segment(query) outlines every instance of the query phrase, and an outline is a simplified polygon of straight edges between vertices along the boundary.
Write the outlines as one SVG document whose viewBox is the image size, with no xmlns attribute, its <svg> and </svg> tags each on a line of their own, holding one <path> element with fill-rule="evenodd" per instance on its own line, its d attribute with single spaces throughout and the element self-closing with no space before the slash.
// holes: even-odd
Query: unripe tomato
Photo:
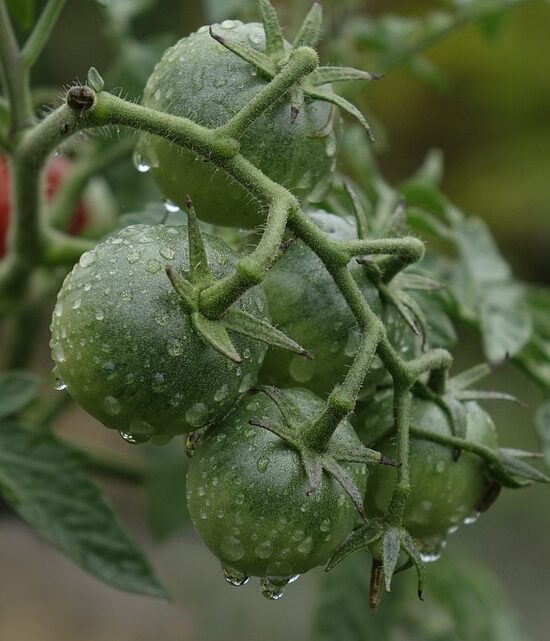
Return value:
<svg viewBox="0 0 550 641">
<path fill-rule="evenodd" d="M 357 351 L 361 337 L 357 323 L 343 296 L 317 255 L 300 241 L 293 243 L 267 274 L 264 284 L 273 323 L 313 354 L 313 360 L 307 360 L 276 349 L 269 348 L 260 376 L 260 381 L 273 385 L 290 387 L 296 385 L 308 388 L 320 395 L 324 395 L 343 379 Z M 364 267 L 351 261 L 350 269 L 365 298 L 375 312 L 383 317 L 390 339 L 406 359 L 412 358 L 418 342 L 412 333 L 393 310 L 382 306 L 378 293 L 365 274 Z M 356 226 L 353 220 L 319 210 L 308 214 L 312 221 L 336 240 L 351 240 L 357 238 Z M 364 385 L 371 387 L 382 380 L 385 374 L 380 361 L 376 359 Z"/>
<path fill-rule="evenodd" d="M 52 318 L 52 354 L 58 374 L 77 403 L 108 427 L 118 430 L 130 441 L 140 441 L 192 431 L 224 416 L 233 406 L 241 394 L 254 384 L 265 353 L 265 345 L 241 335 L 232 336 L 236 348 L 245 360 L 240 365 L 232 362 L 204 343 L 192 326 L 191 319 L 163 269 L 169 264 L 176 273 L 187 273 L 189 268 L 187 226 L 135 225 L 124 229 L 83 255 L 63 284 Z M 235 269 L 236 256 L 221 239 L 204 234 L 208 262 L 215 277 L 221 278 Z M 262 289 L 257 286 L 241 297 L 238 304 L 243 310 L 262 318 L 266 317 L 267 307 Z"/>
<path fill-rule="evenodd" d="M 225 48 L 211 37 L 206 26 L 167 49 L 148 81 L 143 98 L 144 105 L 170 114 L 187 117 L 204 126 L 215 127 L 223 125 L 253 98 L 268 82 L 249 64 Z M 336 159 L 336 126 L 340 120 L 331 104 L 307 97 L 296 121 L 291 123 L 290 99 L 288 95 L 272 105 L 251 125 L 241 140 L 241 153 L 270 178 L 288 188 L 302 201 L 310 197 L 318 199 L 328 190 Z M 183 207 L 187 193 L 191 196 L 199 217 L 204 221 L 224 226 L 250 228 L 262 222 L 265 217 L 258 202 L 223 171 L 195 154 L 156 136 L 144 135 L 138 148 L 143 168 L 149 166 L 164 196 Z M 213 29 L 223 37 L 261 51 L 265 50 L 265 37 L 263 25 L 255 23 L 247 24 L 228 20 L 219 25 L 213 25 Z"/>
<path fill-rule="evenodd" d="M 252 397 L 245 397 L 234 411 L 221 422 L 209 428 L 198 443 L 189 467 L 187 479 L 187 496 L 190 515 L 202 539 L 226 569 L 229 578 L 255 576 L 276 578 L 270 583 L 284 585 L 285 580 L 325 563 L 354 527 L 358 517 L 352 501 L 333 477 L 324 472 L 320 486 L 313 496 L 307 495 L 309 485 L 299 453 L 277 436 L 263 428 L 250 425 L 249 420 L 280 422 L 281 416 L 274 402 L 263 393 Z M 306 389 L 284 390 L 289 398 L 297 403 L 309 419 L 323 408 L 323 402 Z M 334 440 L 349 447 L 360 443 L 348 421 L 344 419 L 333 436 Z M 366 467 L 356 463 L 341 464 L 362 492 L 365 487 Z"/>
<path fill-rule="evenodd" d="M 457 461 L 453 460 L 452 448 L 412 436 L 410 446 L 410 473 L 411 493 L 407 503 L 404 519 L 404 525 L 413 537 L 423 539 L 442 536 L 467 520 L 475 517 L 480 502 L 485 495 L 488 481 L 485 462 L 480 456 L 463 451 Z M 367 514 L 371 516 L 381 516 L 387 508 L 392 494 L 395 471 L 383 466 L 375 466 L 370 473 L 365 504 Z M 438 405 L 430 401 L 414 398 L 410 418 L 411 425 L 420 429 L 438 434 L 451 435 L 451 428 L 447 416 Z M 475 402 L 464 403 L 467 427 L 466 438 L 492 448 L 498 447 L 495 426 L 489 415 Z M 377 430 L 383 425 L 392 426 L 391 394 L 387 394 L 370 421 L 378 424 L 372 428 Z M 370 444 L 389 458 L 396 459 L 395 436 L 389 435 Z M 364 416 L 365 424 L 369 425 L 368 405 Z"/>
</svg>

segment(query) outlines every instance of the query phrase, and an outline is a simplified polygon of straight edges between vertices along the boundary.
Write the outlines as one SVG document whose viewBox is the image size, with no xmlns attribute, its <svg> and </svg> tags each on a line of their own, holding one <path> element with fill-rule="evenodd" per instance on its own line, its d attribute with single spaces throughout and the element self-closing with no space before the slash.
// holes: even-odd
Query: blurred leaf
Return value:
<svg viewBox="0 0 550 641">
<path fill-rule="evenodd" d="M 515 360 L 523 369 L 547 391 L 550 391 L 550 288 L 532 288 L 528 293 L 527 302 L 534 326 L 532 335 L 528 344 Z"/>
<path fill-rule="evenodd" d="M 21 28 L 28 31 L 33 25 L 35 16 L 35 0 L 7 0 L 8 7 L 13 16 Z"/>
<path fill-rule="evenodd" d="M 454 560 L 445 558 L 427 567 L 425 600 L 422 604 L 416 597 L 415 575 L 410 571 L 394 577 L 391 594 L 384 595 L 379 609 L 375 616 L 370 615 L 368 604 L 370 558 L 368 553 L 358 551 L 325 576 L 315 617 L 312 641 L 400 641 L 526 641 L 527 637 L 521 632 L 508 605 L 504 600 L 495 581 L 477 566 L 462 559 Z"/>
<path fill-rule="evenodd" d="M 550 469 L 550 398 L 538 408 L 535 418 L 535 423 L 544 454 L 546 464 Z"/>
<path fill-rule="evenodd" d="M 38 394 L 41 384 L 41 378 L 38 376 L 29 372 L 19 371 L 12 371 L 0 374 L 0 419 L 16 414 L 27 406 L 31 402 L 35 399 Z"/>
<path fill-rule="evenodd" d="M 142 448 L 147 462 L 147 478 L 146 485 L 149 501 L 149 518 L 152 532 L 157 540 L 162 541 L 167 539 L 190 522 L 187 510 L 186 487 L 187 458 L 180 438 L 160 447 L 152 445 Z"/>
<path fill-rule="evenodd" d="M 131 20 L 154 5 L 154 0 L 96 0 L 100 5 L 104 7 L 107 18 L 117 33 L 124 33 L 128 30 Z"/>
<path fill-rule="evenodd" d="M 242 12 L 246 10 L 250 4 L 249 0 L 203 0 L 204 9 L 208 21 L 212 23 L 221 21 L 227 18 L 235 18 L 240 16 Z"/>
<path fill-rule="evenodd" d="M 429 332 L 428 333 L 428 343 L 432 347 L 451 349 L 456 345 L 457 337 L 455 329 L 449 315 L 447 314 L 445 304 L 441 296 L 434 292 L 429 293 L 416 291 L 412 294 L 418 301 L 428 321 Z"/>
<path fill-rule="evenodd" d="M 82 470 L 82 458 L 71 449 L 47 433 L 28 430 L 15 423 L 3 423 L 0 429 L 0 489 L 5 499 L 19 515 L 51 543 L 85 570 L 106 583 L 126 591 L 150 596 L 163 597 L 165 593 L 142 553 L 134 544 L 104 499 L 98 487 L 89 480 Z"/>
<path fill-rule="evenodd" d="M 478 283 L 490 283 L 496 281 L 504 281 L 510 278 L 511 272 L 509 265 L 502 257 L 492 235 L 484 221 L 478 218 L 471 217 L 466 219 L 456 227 L 456 242 L 465 264 L 474 280 Z"/>
</svg>

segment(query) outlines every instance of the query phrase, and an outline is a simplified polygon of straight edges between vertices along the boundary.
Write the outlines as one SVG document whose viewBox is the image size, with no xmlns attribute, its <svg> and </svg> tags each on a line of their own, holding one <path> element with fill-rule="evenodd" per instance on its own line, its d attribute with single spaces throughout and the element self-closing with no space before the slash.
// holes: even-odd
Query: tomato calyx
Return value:
<svg viewBox="0 0 550 641">
<path fill-rule="evenodd" d="M 299 453 L 308 479 L 307 496 L 313 496 L 319 488 L 324 471 L 334 478 L 346 492 L 356 508 L 362 520 L 366 520 L 363 498 L 352 478 L 340 464 L 345 463 L 398 465 L 385 457 L 381 453 L 363 446 L 350 447 L 334 444 L 331 440 L 323 449 L 317 446 L 315 438 L 317 425 L 316 420 L 310 421 L 303 412 L 281 389 L 263 385 L 257 390 L 266 394 L 276 405 L 281 415 L 281 423 L 263 420 L 249 420 L 250 424 L 270 431 Z"/>
<path fill-rule="evenodd" d="M 371 550 L 376 546 L 381 549 L 380 559 L 376 553 L 373 558 L 369 600 L 372 613 L 376 611 L 380 601 L 380 590 L 383 578 L 386 591 L 391 591 L 391 582 L 393 575 L 401 570 L 413 565 L 416 569 L 418 582 L 417 592 L 419 599 L 423 600 L 424 567 L 420 551 L 411 535 L 405 528 L 396 526 L 380 518 L 373 518 L 355 529 L 335 552 L 324 570 L 328 572 L 356 550 L 367 548 Z M 399 556 L 402 551 L 408 560 L 402 567 L 398 567 Z"/>
<path fill-rule="evenodd" d="M 258 318 L 234 306 L 228 307 L 219 319 L 211 319 L 202 313 L 200 305 L 200 293 L 215 283 L 215 278 L 208 264 L 205 248 L 197 218 L 191 199 L 187 195 L 186 202 L 188 214 L 189 244 L 189 272 L 188 279 L 178 273 L 169 265 L 165 268 L 166 273 L 181 301 L 190 314 L 193 327 L 206 343 L 233 362 L 242 363 L 243 359 L 234 346 L 229 335 L 228 330 L 280 348 L 289 350 L 307 358 L 312 358 L 310 354 L 294 341 L 266 321 Z"/>
<path fill-rule="evenodd" d="M 221 45 L 254 67 L 257 73 L 269 80 L 273 79 L 288 63 L 293 52 L 302 47 L 315 48 L 321 36 L 322 30 L 322 8 L 320 2 L 315 2 L 304 20 L 288 52 L 285 47 L 282 29 L 275 10 L 268 0 L 260 0 L 259 5 L 260 15 L 266 35 L 266 46 L 264 52 L 221 36 L 210 27 L 210 35 Z M 368 81 L 382 79 L 382 74 L 375 74 L 347 67 L 328 67 L 319 67 L 301 79 L 291 92 L 290 116 L 291 124 L 296 121 L 304 103 L 305 97 L 330 103 L 355 117 L 366 131 L 370 139 L 375 141 L 370 125 L 360 111 L 351 103 L 342 97 L 332 92 L 330 85 L 335 82 L 357 80 Z"/>
</svg>

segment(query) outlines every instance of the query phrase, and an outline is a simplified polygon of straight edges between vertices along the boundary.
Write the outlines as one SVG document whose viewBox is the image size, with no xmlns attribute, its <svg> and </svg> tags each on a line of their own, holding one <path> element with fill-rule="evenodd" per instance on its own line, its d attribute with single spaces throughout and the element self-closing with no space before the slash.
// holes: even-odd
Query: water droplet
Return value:
<svg viewBox="0 0 550 641">
<path fill-rule="evenodd" d="M 112 361 L 106 361 L 102 366 L 102 373 L 108 378 L 106 379 L 111 379 L 113 376 L 116 369 L 116 364 Z"/>
<path fill-rule="evenodd" d="M 58 301 L 55 306 L 54 309 L 54 315 L 57 317 L 61 317 L 63 309 L 63 303 L 59 301 Z"/>
<path fill-rule="evenodd" d="M 96 252 L 93 250 L 83 253 L 79 260 L 80 267 L 87 268 L 89 267 L 96 262 Z"/>
<path fill-rule="evenodd" d="M 244 554 L 244 550 L 242 545 L 239 539 L 235 535 L 231 534 L 223 539 L 221 546 L 221 550 L 223 555 L 230 561 L 237 561 L 241 559 Z"/>
<path fill-rule="evenodd" d="M 308 536 L 300 542 L 300 543 L 297 547 L 298 552 L 302 554 L 306 555 L 310 553 L 313 547 L 313 540 L 311 536 Z"/>
<path fill-rule="evenodd" d="M 133 156 L 133 163 L 137 170 L 141 173 L 146 173 L 150 171 L 151 167 L 145 158 L 137 150 Z"/>
<path fill-rule="evenodd" d="M 65 361 L 66 357 L 63 345 L 59 342 L 57 342 L 54 346 L 52 351 L 53 357 L 56 362 L 61 363 Z"/>
<path fill-rule="evenodd" d="M 159 251 L 160 255 L 164 258 L 168 260 L 173 260 L 175 256 L 175 254 L 174 250 L 167 246 L 163 246 Z"/>
<path fill-rule="evenodd" d="M 162 266 L 160 262 L 154 259 L 151 259 L 147 261 L 146 265 L 146 269 L 148 272 L 153 274 L 159 272 Z"/>
<path fill-rule="evenodd" d="M 228 392 L 229 391 L 228 386 L 225 382 L 215 393 L 214 397 L 214 401 L 216 402 L 220 402 L 227 398 Z"/>
<path fill-rule="evenodd" d="M 261 473 L 265 473 L 269 464 L 269 459 L 266 457 L 261 457 L 257 462 L 256 466 L 259 472 Z"/>
<path fill-rule="evenodd" d="M 160 310 L 160 311 L 155 312 L 154 317 L 155 320 L 158 325 L 162 326 L 166 326 L 169 322 L 170 318 L 169 314 L 164 310 Z"/>
<path fill-rule="evenodd" d="M 323 520 L 320 526 L 320 529 L 321 531 L 326 533 L 330 531 L 331 527 L 331 523 L 329 519 L 328 518 Z"/>
<path fill-rule="evenodd" d="M 206 422 L 208 418 L 209 414 L 209 410 L 207 405 L 199 402 L 190 407 L 185 414 L 185 418 L 188 423 L 193 427 L 202 427 Z"/>
<path fill-rule="evenodd" d="M 180 356 L 183 353 L 184 349 L 183 343 L 179 339 L 175 338 L 170 338 L 167 343 L 167 350 L 168 354 L 174 357 Z"/>
<path fill-rule="evenodd" d="M 73 303 L 72 304 L 72 309 L 75 310 L 79 309 L 81 305 L 81 299 L 75 299 Z"/>
<path fill-rule="evenodd" d="M 120 431 L 119 433 L 122 439 L 126 442 L 130 444 L 139 444 L 147 442 L 149 439 L 149 437 L 143 436 L 137 436 L 126 432 Z"/>
<path fill-rule="evenodd" d="M 256 556 L 262 559 L 265 559 L 272 555 L 273 547 L 271 541 L 267 540 L 260 543 L 256 546 L 255 551 Z"/>
<path fill-rule="evenodd" d="M 153 377 L 152 390 L 157 393 L 161 393 L 164 389 L 165 377 L 163 373 L 158 372 L 153 375 Z"/>
<path fill-rule="evenodd" d="M 107 396 L 104 400 L 103 406 L 106 413 L 111 416 L 117 416 L 121 411 L 121 404 L 118 399 L 113 396 Z"/>
<path fill-rule="evenodd" d="M 138 419 L 133 419 L 130 424 L 130 431 L 134 437 L 138 435 L 147 437 L 147 441 L 154 433 L 154 430 L 152 426 L 144 420 Z"/>
<path fill-rule="evenodd" d="M 133 264 L 137 262 L 140 258 L 140 257 L 139 253 L 132 251 L 127 255 L 127 259 L 128 263 Z"/>
<path fill-rule="evenodd" d="M 445 464 L 443 461 L 439 461 L 436 465 L 436 471 L 439 473 L 443 473 L 443 472 L 445 468 Z"/>
<path fill-rule="evenodd" d="M 126 289 L 121 292 L 121 299 L 128 302 L 132 301 L 133 297 L 133 295 L 131 291 L 127 289 Z"/>
<path fill-rule="evenodd" d="M 207 25 L 203 25 L 205 26 L 201 26 L 196 32 L 200 34 L 205 33 L 209 31 L 209 26 Z"/>
<path fill-rule="evenodd" d="M 249 41 L 253 44 L 259 45 L 262 41 L 262 36 L 258 33 L 252 33 L 248 35 L 248 37 Z"/>
<path fill-rule="evenodd" d="M 289 372 L 294 380 L 301 384 L 311 380 L 313 378 L 315 371 L 315 362 L 300 356 L 294 356 L 289 365 Z"/>
<path fill-rule="evenodd" d="M 263 577 L 260 584 L 261 588 L 261 592 L 263 596 L 270 600 L 278 600 L 284 596 L 284 593 L 282 588 L 273 584 L 268 577 Z"/>
<path fill-rule="evenodd" d="M 224 20 L 220 25 L 221 28 L 226 29 L 232 29 L 236 27 L 237 25 L 237 23 L 235 21 L 231 20 Z"/>
<path fill-rule="evenodd" d="M 104 319 L 104 314 L 103 310 L 99 309 L 98 308 L 95 312 L 95 316 L 96 320 L 101 321 Z"/>
<path fill-rule="evenodd" d="M 85 292 L 86 292 L 90 291 L 92 286 L 91 283 L 87 282 L 89 283 L 85 283 L 84 288 L 83 288 Z"/>
<path fill-rule="evenodd" d="M 480 512 L 476 511 L 470 515 L 465 518 L 463 522 L 467 525 L 473 524 L 478 520 L 480 516 Z"/>
<path fill-rule="evenodd" d="M 53 386 L 55 390 L 61 391 L 66 389 L 67 385 L 63 378 L 57 373 L 57 368 L 54 368 L 53 372 L 52 372 L 54 376 L 54 382 Z"/>
<path fill-rule="evenodd" d="M 163 200 L 163 204 L 166 211 L 170 213 L 176 213 L 180 210 L 179 206 L 168 199 L 164 199 L 166 200 Z"/>
<path fill-rule="evenodd" d="M 238 392 L 241 393 L 248 391 L 253 384 L 254 383 L 254 379 L 252 375 L 250 374 L 246 374 L 243 378 L 240 385 L 239 384 Z"/>
<path fill-rule="evenodd" d="M 227 567 L 223 567 L 223 572 L 225 580 L 231 585 L 237 587 L 243 586 L 249 581 L 249 577 L 243 573 L 233 568 Z"/>
</svg>

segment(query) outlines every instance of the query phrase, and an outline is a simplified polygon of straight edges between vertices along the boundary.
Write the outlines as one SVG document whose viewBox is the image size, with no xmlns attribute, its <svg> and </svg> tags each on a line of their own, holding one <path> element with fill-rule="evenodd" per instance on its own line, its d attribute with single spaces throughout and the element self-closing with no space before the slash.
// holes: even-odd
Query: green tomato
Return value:
<svg viewBox="0 0 550 641">
<path fill-rule="evenodd" d="M 235 364 L 205 344 L 193 328 L 190 317 L 173 288 L 164 270 L 165 265 L 171 265 L 176 272 L 186 274 L 188 269 L 188 235 L 186 226 L 162 226 L 134 225 L 124 229 L 83 255 L 63 284 L 52 318 L 52 354 L 61 383 L 81 407 L 110 428 L 118 430 L 131 442 L 142 442 L 152 437 L 166 437 L 194 430 L 222 417 L 231 409 L 241 395 L 254 384 L 265 353 L 264 344 L 239 335 L 232 336 L 236 348 L 246 361 L 239 365 Z M 205 234 L 204 239 L 209 265 L 218 279 L 234 271 L 236 256 L 221 239 Z M 246 311 L 262 318 L 268 317 L 263 291 L 256 287 L 241 297 L 238 304 Z"/>
<path fill-rule="evenodd" d="M 238 408 L 222 422 L 210 427 L 198 443 L 189 467 L 187 479 L 188 508 L 192 519 L 203 541 L 221 561 L 230 582 L 244 582 L 249 575 L 265 577 L 264 586 L 283 585 L 292 577 L 325 563 L 354 527 L 358 517 L 354 505 L 339 484 L 324 471 L 319 490 L 312 496 L 307 495 L 308 483 L 301 458 L 296 451 L 271 432 L 249 424 L 250 420 L 281 422 L 281 416 L 274 402 L 263 393 L 242 400 Z M 323 402 L 307 390 L 295 389 L 285 391 L 310 419 L 323 407 Z M 359 441 L 348 421 L 344 419 L 332 437 L 341 444 L 356 445 Z M 366 482 L 366 468 L 362 464 L 342 464 L 362 492 Z"/>
<path fill-rule="evenodd" d="M 142 102 L 145 106 L 171 114 L 186 117 L 206 127 L 218 127 L 227 122 L 267 84 L 267 80 L 257 73 L 252 66 L 225 48 L 211 37 L 206 26 L 184 38 L 166 51 L 148 81 Z M 328 103 L 307 98 L 296 121 L 292 123 L 290 117 L 290 100 L 288 95 L 271 105 L 251 126 L 241 140 L 241 153 L 270 178 L 288 188 L 303 202 L 310 197 L 318 199 L 328 190 L 336 161 L 336 127 L 340 121 L 335 109 Z M 144 134 L 138 147 L 138 166 L 151 167 L 153 176 L 161 190 L 168 199 L 183 207 L 187 193 L 191 196 L 199 217 L 207 222 L 224 226 L 250 228 L 264 221 L 265 215 L 258 201 L 224 172 L 202 157 L 158 137 Z M 265 50 L 265 36 L 262 24 L 244 24 L 238 21 L 225 21 L 220 25 L 212 25 L 215 31 L 226 38 L 261 51 Z"/>
<path fill-rule="evenodd" d="M 407 503 L 403 524 L 414 538 L 427 539 L 445 536 L 449 530 L 453 530 L 461 524 L 477 518 L 478 507 L 486 493 L 488 481 L 485 463 L 482 458 L 472 453 L 462 452 L 458 460 L 454 460 L 451 448 L 426 440 L 412 437 L 410 444 L 410 473 L 411 493 Z M 384 466 L 375 466 L 370 473 L 365 505 L 368 516 L 382 516 L 389 505 L 395 478 L 395 470 Z M 410 417 L 411 425 L 423 430 L 438 434 L 451 435 L 451 429 L 447 416 L 438 405 L 430 401 L 414 398 Z M 493 448 L 498 447 L 495 426 L 489 415 L 474 402 L 464 403 L 467 428 L 466 439 Z M 391 394 L 386 394 L 366 422 L 372 424 L 372 430 L 383 432 L 385 426 L 391 430 L 392 423 Z M 367 441 L 386 456 L 395 460 L 396 454 L 395 436 L 391 435 L 379 438 L 373 445 L 369 437 Z M 364 412 L 369 412 L 368 405 Z"/>
<path fill-rule="evenodd" d="M 326 394 L 344 378 L 360 343 L 360 332 L 354 316 L 338 288 L 317 255 L 299 240 L 291 245 L 283 257 L 275 263 L 263 282 L 273 323 L 313 354 L 313 360 L 309 360 L 286 353 L 279 349 L 269 348 L 260 376 L 261 382 L 284 387 L 298 385 L 310 389 L 320 395 Z M 383 308 L 376 290 L 367 277 L 363 266 L 351 262 L 350 269 L 365 298 L 375 312 L 382 315 L 391 341 L 397 346 L 404 358 L 412 357 L 409 353 L 417 342 L 412 334 L 391 308 Z M 350 240 L 358 238 L 354 221 L 319 210 L 308 214 L 313 222 L 335 239 Z M 384 379 L 385 373 L 379 360 L 375 359 L 365 384 L 368 390 Z"/>
</svg>

